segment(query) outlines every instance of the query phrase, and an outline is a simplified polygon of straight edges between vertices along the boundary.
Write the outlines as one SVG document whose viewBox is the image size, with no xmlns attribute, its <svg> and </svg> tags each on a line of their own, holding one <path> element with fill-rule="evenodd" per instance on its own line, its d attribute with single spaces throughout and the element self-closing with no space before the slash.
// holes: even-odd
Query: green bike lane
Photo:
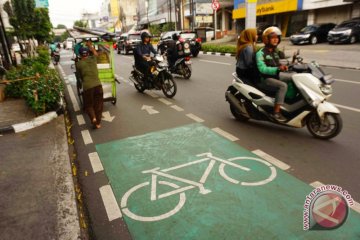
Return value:
<svg viewBox="0 0 360 240">
<path fill-rule="evenodd" d="M 249 151 L 226 139 L 201 124 L 191 124 L 183 126 L 97 145 L 97 150 L 116 199 L 133 239 L 325 239 L 360 239 L 360 215 L 351 210 L 345 223 L 339 228 L 332 230 L 303 231 L 303 215 L 305 198 L 313 190 L 311 186 L 278 169 Z"/>
</svg>

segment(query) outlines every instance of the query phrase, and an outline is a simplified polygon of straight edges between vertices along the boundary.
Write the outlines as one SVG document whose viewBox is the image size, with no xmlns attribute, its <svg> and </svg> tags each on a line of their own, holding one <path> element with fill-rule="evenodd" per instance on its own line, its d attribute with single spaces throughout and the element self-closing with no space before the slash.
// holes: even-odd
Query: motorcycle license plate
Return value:
<svg viewBox="0 0 360 240">
<path fill-rule="evenodd" d="M 188 65 L 193 63 L 190 61 L 185 61 L 185 64 L 189 64 Z"/>
<path fill-rule="evenodd" d="M 190 53 L 190 49 L 185 49 L 184 52 L 186 53 Z"/>
</svg>

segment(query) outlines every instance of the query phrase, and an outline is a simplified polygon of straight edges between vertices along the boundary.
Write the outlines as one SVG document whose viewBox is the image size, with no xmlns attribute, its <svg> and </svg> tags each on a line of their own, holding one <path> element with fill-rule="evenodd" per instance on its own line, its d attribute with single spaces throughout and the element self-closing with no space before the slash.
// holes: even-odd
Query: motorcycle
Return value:
<svg viewBox="0 0 360 240">
<path fill-rule="evenodd" d="M 187 57 L 184 57 L 177 59 L 173 67 L 169 69 L 172 74 L 177 74 L 182 76 L 186 79 L 188 79 L 190 78 L 192 73 L 190 56 L 185 56 Z"/>
<path fill-rule="evenodd" d="M 245 122 L 250 119 L 261 120 L 296 128 L 300 128 L 306 125 L 309 132 L 315 137 L 321 139 L 329 139 L 338 135 L 342 128 L 342 121 L 339 109 L 327 101 L 332 96 L 332 89 L 331 85 L 334 81 L 331 75 L 326 75 L 319 65 L 314 61 L 308 64 L 304 64 L 302 59 L 297 51 L 293 58 L 293 62 L 289 67 L 290 71 L 295 72 L 292 76 L 292 81 L 288 83 L 288 90 L 286 94 L 285 102 L 281 107 L 281 112 L 288 120 L 284 123 L 280 123 L 273 117 L 274 99 L 276 91 L 268 89 L 261 85 L 251 86 L 251 84 L 245 84 L 244 81 L 237 77 L 236 73 L 232 73 L 234 78 L 232 85 L 229 86 L 225 94 L 226 101 L 230 103 L 230 111 L 237 120 Z"/>
<path fill-rule="evenodd" d="M 59 48 L 56 48 L 56 50 L 52 52 L 52 54 L 53 64 L 56 65 L 59 63 L 60 59 L 60 53 Z"/>
<path fill-rule="evenodd" d="M 146 90 L 151 90 L 153 89 L 158 90 L 162 90 L 165 96 L 169 98 L 174 97 L 177 91 L 177 86 L 171 74 L 168 69 L 168 64 L 164 60 L 163 56 L 159 55 L 154 56 L 156 57 L 151 58 L 152 65 L 150 69 L 150 73 L 149 79 L 144 79 L 144 74 L 139 70 L 135 66 L 133 63 L 133 70 L 129 79 L 133 82 L 135 87 L 138 91 L 142 93 Z"/>
</svg>

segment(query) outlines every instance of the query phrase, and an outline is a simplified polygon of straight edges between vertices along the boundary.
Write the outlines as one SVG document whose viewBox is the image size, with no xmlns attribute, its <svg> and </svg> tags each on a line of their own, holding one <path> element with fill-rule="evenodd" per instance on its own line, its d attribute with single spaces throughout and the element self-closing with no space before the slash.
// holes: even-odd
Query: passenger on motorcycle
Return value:
<svg viewBox="0 0 360 240">
<path fill-rule="evenodd" d="M 258 69 L 261 75 L 261 81 L 266 84 L 264 85 L 276 87 L 278 89 L 275 98 L 274 113 L 273 117 L 280 122 L 285 122 L 286 118 L 282 115 L 280 111 L 281 105 L 284 105 L 285 96 L 288 87 L 287 82 L 291 80 L 291 76 L 282 74 L 280 73 L 288 70 L 287 66 L 280 63 L 280 59 L 284 59 L 285 57 L 284 53 L 280 51 L 277 47 L 281 40 L 281 32 L 279 28 L 275 27 L 270 27 L 265 29 L 262 35 L 262 39 L 265 47 L 259 50 L 256 55 L 256 60 Z"/>
<path fill-rule="evenodd" d="M 174 33 L 172 36 L 172 40 L 168 42 L 167 48 L 167 52 L 169 67 L 170 69 L 173 68 L 175 63 L 179 58 L 184 57 L 184 53 L 183 44 L 179 41 L 180 37 L 181 36 L 177 33 Z"/>
<path fill-rule="evenodd" d="M 152 53 L 156 56 L 156 52 L 150 41 L 151 36 L 146 32 L 141 33 L 141 38 L 142 42 L 135 48 L 134 53 L 135 65 L 137 69 L 141 71 L 144 75 L 145 83 L 148 83 L 148 79 L 150 75 L 150 69 L 152 65 L 150 55 Z"/>
<path fill-rule="evenodd" d="M 258 73 L 256 66 L 256 62 L 255 58 L 256 52 L 257 30 L 254 28 L 250 28 L 242 31 L 239 38 L 238 37 L 236 53 L 235 57 L 237 61 L 236 64 L 236 73 L 238 77 L 242 79 L 244 83 L 252 85 L 256 83 L 259 77 L 257 73 Z"/>
</svg>

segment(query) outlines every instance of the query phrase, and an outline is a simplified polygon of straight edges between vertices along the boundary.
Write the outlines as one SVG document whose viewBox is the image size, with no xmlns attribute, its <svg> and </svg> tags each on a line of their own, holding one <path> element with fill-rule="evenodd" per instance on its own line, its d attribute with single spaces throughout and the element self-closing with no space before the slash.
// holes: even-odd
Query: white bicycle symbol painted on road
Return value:
<svg viewBox="0 0 360 240">
<path fill-rule="evenodd" d="M 198 157 L 205 157 L 198 160 L 165 169 L 156 168 L 147 170 L 141 172 L 145 174 L 151 174 L 151 182 L 145 182 L 137 185 L 128 190 L 123 196 L 121 200 L 121 208 L 123 213 L 134 220 L 149 222 L 163 220 L 175 214 L 184 206 L 186 199 L 185 191 L 198 188 L 200 193 L 205 195 L 212 192 L 204 187 L 204 184 L 217 161 L 219 164 L 219 172 L 222 177 L 231 183 L 246 186 L 258 186 L 266 184 L 274 180 L 277 174 L 276 168 L 266 161 L 258 158 L 250 157 L 236 157 L 225 160 L 214 156 L 209 152 L 206 153 L 197 154 Z M 129 197 L 135 192 L 143 188 L 150 186 L 150 200 L 154 201 L 178 194 L 179 198 L 177 205 L 171 210 L 165 213 L 155 216 L 140 216 L 129 209 L 128 204 Z M 270 174 L 263 179 L 257 181 L 249 182 L 240 181 L 231 177 L 226 173 L 225 168 L 227 166 L 240 169 L 244 171 L 249 171 L 252 169 L 233 162 L 237 160 L 252 160 L 264 165 L 270 169 Z M 208 161 L 209 163 L 201 178 L 198 182 L 169 174 L 168 172 L 202 163 Z M 167 186 L 173 189 L 175 189 L 165 193 L 157 194 L 158 184 Z M 181 187 L 176 184 L 171 182 L 158 180 L 158 176 L 187 184 L 185 187 Z"/>
</svg>

